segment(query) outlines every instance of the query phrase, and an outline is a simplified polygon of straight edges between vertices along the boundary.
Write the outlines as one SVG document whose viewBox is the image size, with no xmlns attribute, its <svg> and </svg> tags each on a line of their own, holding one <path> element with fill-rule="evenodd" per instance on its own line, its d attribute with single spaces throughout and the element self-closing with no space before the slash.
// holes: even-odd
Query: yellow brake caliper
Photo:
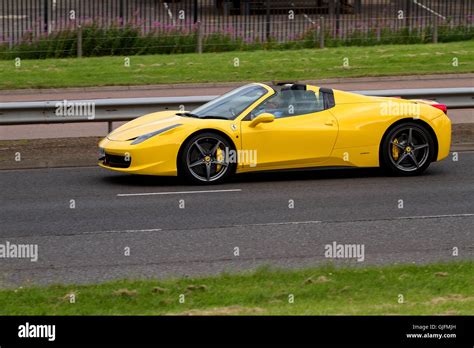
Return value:
<svg viewBox="0 0 474 348">
<path fill-rule="evenodd" d="M 223 161 L 223 153 L 222 149 L 218 148 L 217 147 L 216 154 L 216 160 L 220 162 Z M 216 172 L 217 174 L 220 170 L 222 166 L 223 165 L 217 164 L 216 167 Z"/>
<path fill-rule="evenodd" d="M 397 145 L 395 144 L 398 144 L 398 139 L 394 139 L 392 147 L 392 155 L 394 160 L 398 160 L 399 154 L 399 149 Z"/>
</svg>

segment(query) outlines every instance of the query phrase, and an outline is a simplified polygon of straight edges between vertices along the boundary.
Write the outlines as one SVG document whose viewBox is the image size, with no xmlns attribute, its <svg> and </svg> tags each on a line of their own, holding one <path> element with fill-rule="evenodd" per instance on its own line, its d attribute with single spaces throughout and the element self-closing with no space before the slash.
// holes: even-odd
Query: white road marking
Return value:
<svg viewBox="0 0 474 348">
<path fill-rule="evenodd" d="M 118 197 L 141 196 L 160 195 L 171 195 L 188 194 L 209 193 L 214 193 L 235 192 L 240 192 L 243 190 L 241 189 L 229 189 L 225 190 L 209 190 L 191 191 L 187 191 L 165 192 L 159 192 L 143 193 L 121 194 L 117 194 Z"/>
<path fill-rule="evenodd" d="M 382 221 L 386 219 L 376 219 L 374 220 L 358 220 L 336 221 L 330 221 L 312 220 L 306 221 L 284 222 L 271 222 L 265 223 L 243 224 L 229 225 L 223 226 L 219 226 L 219 228 L 248 227 L 255 226 L 267 226 L 290 225 L 310 224 L 331 223 L 351 223 L 374 221 Z M 458 214 L 436 215 L 414 216 L 398 217 L 393 219 L 398 220 L 423 219 L 448 218 L 453 217 L 453 218 L 466 217 L 474 217 L 474 213 L 468 213 L 464 214 Z M 156 232 L 164 230 L 157 228 L 155 229 L 140 229 L 118 230 L 101 231 L 87 232 L 82 232 L 77 234 L 90 234 L 113 233 L 128 233 L 151 232 Z M 178 230 L 181 228 L 168 228 L 165 230 Z M 204 229 L 207 227 L 196 227 L 196 229 Z M 197 192 L 203 192 L 202 190 Z"/>
<path fill-rule="evenodd" d="M 220 226 L 217 228 L 251 227 L 252 226 L 267 226 L 290 225 L 312 224 L 329 223 L 355 223 L 359 222 L 382 221 L 386 219 L 376 219 L 374 220 L 358 220 L 336 221 L 325 221 L 317 220 L 286 222 L 272 222 L 264 223 L 244 224 L 240 224 Z M 398 217 L 389 220 L 399 220 L 422 219 L 448 218 L 451 217 L 457 218 L 458 217 L 474 217 L 474 213 L 468 213 L 464 214 L 458 214 L 436 215 L 414 216 Z M 116 230 L 104 231 L 84 232 L 78 234 L 89 234 L 112 233 L 122 233 L 155 232 L 164 230 L 162 229 L 139 229 L 135 230 L 131 229 L 132 230 Z M 180 230 L 180 228 L 168 228 L 165 230 Z M 206 227 L 196 227 L 196 229 L 206 229 Z M 197 192 L 206 192 L 204 191 L 194 191 Z"/>
<path fill-rule="evenodd" d="M 437 218 L 456 217 L 470 217 L 474 216 L 474 214 L 469 213 L 467 214 L 453 214 L 439 215 L 435 215 L 417 216 L 399 217 L 395 219 L 424 219 Z"/>
<path fill-rule="evenodd" d="M 308 224 L 313 224 L 322 223 L 322 221 L 318 221 L 314 220 L 316 221 L 306 221 L 288 222 L 284 222 L 264 223 L 246 224 L 234 225 L 228 226 L 224 226 L 224 228 L 229 227 L 238 227 L 257 226 L 264 226 L 283 225 L 289 225 Z"/>
<path fill-rule="evenodd" d="M 77 233 L 80 234 L 92 234 L 111 233 L 125 233 L 144 232 L 153 232 L 162 231 L 162 229 L 131 229 L 129 230 L 117 230 L 99 231 L 89 232 Z"/>
<path fill-rule="evenodd" d="M 219 229 L 239 227 L 264 226 L 287 225 L 312 224 L 344 224 L 351 223 L 372 222 L 376 222 L 392 220 L 428 219 L 445 218 L 453 218 L 474 217 L 474 213 L 467 213 L 463 214 L 430 215 L 420 216 L 413 216 L 378 219 L 350 220 L 330 220 L 324 221 L 320 220 L 316 220 L 289 222 L 280 222 L 258 223 L 252 224 L 230 225 L 224 225 L 216 227 L 195 227 L 190 229 Z M 40 237 L 60 236 L 58 237 L 69 236 L 73 236 L 87 234 L 125 233 L 153 232 L 164 231 L 190 230 L 188 228 L 170 227 L 163 230 L 159 228 L 151 229 L 138 229 L 116 230 L 85 232 L 78 232 L 64 235 L 58 234 L 43 235 Z M 20 236 L 19 238 L 33 237 L 31 236 Z M 14 236 L 5 237 L 8 238 L 18 238 Z"/>
</svg>

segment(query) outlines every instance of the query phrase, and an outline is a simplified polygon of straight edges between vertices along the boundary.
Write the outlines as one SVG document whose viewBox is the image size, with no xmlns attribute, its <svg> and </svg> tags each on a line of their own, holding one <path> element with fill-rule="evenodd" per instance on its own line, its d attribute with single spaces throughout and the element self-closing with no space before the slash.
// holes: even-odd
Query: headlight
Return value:
<svg viewBox="0 0 474 348">
<path fill-rule="evenodd" d="M 169 126 L 159 130 L 139 136 L 133 140 L 132 145 L 138 144 L 154 136 L 177 127 L 181 125 L 182 124 L 174 124 L 176 125 Z"/>
</svg>

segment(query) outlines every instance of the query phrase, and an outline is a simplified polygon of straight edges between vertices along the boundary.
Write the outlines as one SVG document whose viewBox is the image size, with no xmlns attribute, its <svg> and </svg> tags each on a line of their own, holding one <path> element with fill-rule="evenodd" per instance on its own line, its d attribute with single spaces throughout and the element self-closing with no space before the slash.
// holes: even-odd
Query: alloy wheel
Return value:
<svg viewBox="0 0 474 348">
<path fill-rule="evenodd" d="M 186 162 L 189 172 L 197 179 L 204 182 L 210 182 L 215 181 L 222 177 L 229 170 L 229 163 L 225 161 L 226 145 L 219 139 L 212 137 L 202 137 L 194 141 L 189 148 L 186 157 Z"/>
<path fill-rule="evenodd" d="M 392 137 L 390 140 L 390 146 L 388 147 L 389 157 L 395 167 L 404 172 L 409 172 L 417 170 L 421 167 L 428 161 L 430 154 L 430 147 L 426 133 L 420 128 L 411 126 L 407 126 L 399 129 Z"/>
</svg>

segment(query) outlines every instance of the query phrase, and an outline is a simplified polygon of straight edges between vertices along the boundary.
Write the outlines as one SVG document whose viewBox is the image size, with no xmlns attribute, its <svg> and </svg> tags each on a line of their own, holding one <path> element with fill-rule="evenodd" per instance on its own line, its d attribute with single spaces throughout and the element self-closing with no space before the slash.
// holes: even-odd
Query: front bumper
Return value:
<svg viewBox="0 0 474 348">
<path fill-rule="evenodd" d="M 179 149 L 179 144 L 169 143 L 165 143 L 158 145 L 152 142 L 139 144 L 135 145 L 131 145 L 131 141 L 113 141 L 105 138 L 99 142 L 99 166 L 111 170 L 128 173 L 150 175 L 177 176 L 177 156 Z"/>
</svg>

